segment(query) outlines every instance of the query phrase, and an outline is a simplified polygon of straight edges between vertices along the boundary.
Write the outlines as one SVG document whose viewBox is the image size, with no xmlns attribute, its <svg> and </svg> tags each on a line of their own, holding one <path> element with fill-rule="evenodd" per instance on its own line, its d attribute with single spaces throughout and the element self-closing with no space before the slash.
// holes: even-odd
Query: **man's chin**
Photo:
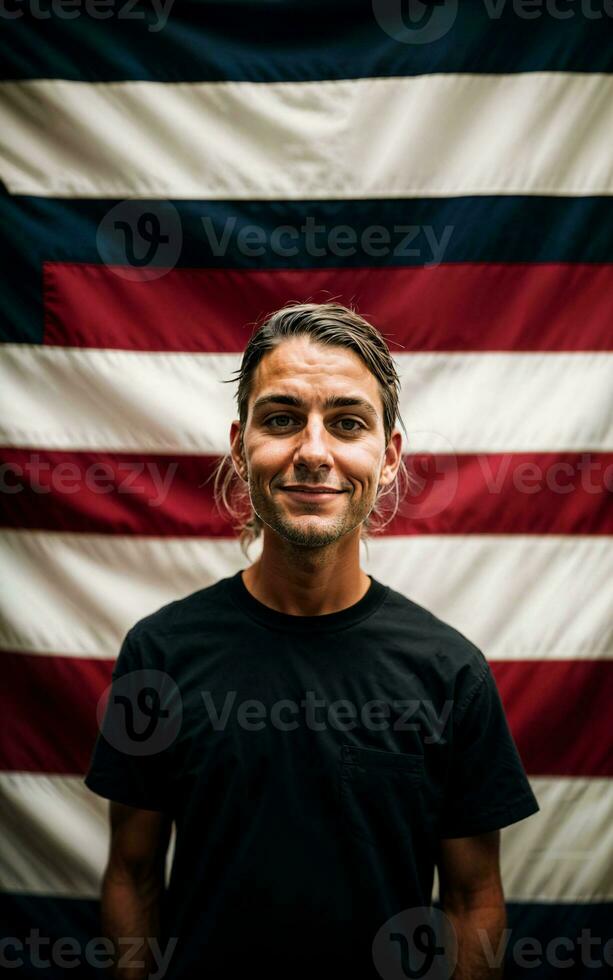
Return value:
<svg viewBox="0 0 613 980">
<path fill-rule="evenodd" d="M 313 514 L 306 514 L 294 517 L 290 520 L 285 519 L 267 522 L 273 531 L 289 542 L 298 545 L 315 547 L 333 543 L 345 534 L 345 527 L 341 528 L 329 517 Z"/>
</svg>

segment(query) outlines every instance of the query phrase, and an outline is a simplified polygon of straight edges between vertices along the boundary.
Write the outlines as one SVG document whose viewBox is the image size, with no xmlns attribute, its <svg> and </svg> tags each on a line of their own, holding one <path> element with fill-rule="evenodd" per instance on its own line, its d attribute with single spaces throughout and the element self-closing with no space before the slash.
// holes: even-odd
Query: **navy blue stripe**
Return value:
<svg viewBox="0 0 613 980">
<path fill-rule="evenodd" d="M 611 976 L 613 963 L 613 940 L 606 946 L 612 935 L 613 903 L 592 904 L 534 903 L 507 902 L 507 929 L 511 931 L 504 938 L 504 980 L 557 980 L 561 977 L 577 980 L 604 980 Z"/>
<path fill-rule="evenodd" d="M 94 900 L 72 899 L 42 896 L 13 894 L 0 894 L 0 935 L 4 940 L 1 964 L 6 967 L 6 974 L 29 980 L 61 980 L 70 974 L 82 980 L 109 978 L 109 971 L 95 968 L 86 952 L 88 940 L 102 935 L 98 902 Z M 55 958 L 52 953 L 54 942 L 66 938 L 73 940 L 79 961 L 77 966 L 70 969 Z M 38 950 L 25 942 L 29 938 L 39 942 Z"/>
<path fill-rule="evenodd" d="M 509 903 L 507 907 L 509 935 L 506 944 L 504 980 L 557 980 L 560 976 L 572 980 L 603 980 L 610 977 L 613 960 L 613 942 L 608 947 L 608 965 L 605 961 L 605 944 L 611 937 L 611 923 L 613 919 L 613 902 L 596 905 Z M 47 967 L 33 966 L 30 948 L 24 942 L 36 929 L 41 942 L 39 955 L 49 960 L 53 944 L 58 940 L 69 936 L 76 942 L 74 959 L 79 958 L 79 965 L 71 972 L 81 980 L 109 976 L 88 963 L 85 952 L 88 941 L 102 936 L 99 918 L 99 904 L 95 901 L 22 895 L 0 894 L 0 928 L 2 937 L 15 937 L 22 945 L 21 949 L 13 944 L 2 950 L 7 962 L 21 956 L 24 963 L 13 972 L 20 977 L 38 980 L 43 976 L 50 980 L 62 980 L 69 974 L 68 968 L 52 964 Z M 530 938 L 536 941 L 531 945 L 525 941 Z M 588 956 L 595 965 L 590 967 Z"/>
<path fill-rule="evenodd" d="M 246 2 L 181 0 L 172 4 L 167 22 L 157 14 L 150 3 L 133 6 L 132 0 L 114 0 L 112 18 L 100 20 L 87 15 L 85 1 L 79 16 L 69 20 L 52 14 L 52 0 L 37 0 L 39 8 L 52 15 L 47 19 L 36 18 L 21 0 L 6 0 L 5 9 L 24 15 L 1 23 L 0 58 L 5 79 L 54 78 L 112 81 L 132 79 L 162 81 L 206 81 L 231 80 L 260 82 L 403 76 L 443 72 L 506 73 L 546 70 L 553 71 L 600 72 L 613 70 L 613 49 L 610 43 L 611 21 L 607 0 L 590 0 L 590 4 L 572 0 L 559 0 L 560 11 L 572 13 L 568 18 L 557 18 L 546 3 L 528 10 L 530 17 L 520 16 L 514 0 L 458 0 L 454 20 L 452 0 L 432 4 L 431 27 L 433 34 L 439 17 L 448 16 L 449 29 L 439 38 L 428 43 L 405 43 L 389 35 L 379 24 L 372 10 L 407 9 L 407 2 L 382 0 L 253 0 Z"/>
<path fill-rule="evenodd" d="M 579 980 L 604 980 L 611 977 L 613 962 L 613 945 L 612 938 L 613 902 L 594 905 L 508 903 L 508 926 L 511 930 L 505 956 L 505 980 L 525 980 L 529 977 L 539 980 L 558 980 L 563 977 Z M 540 953 L 537 945 L 526 942 L 533 937 L 541 947 Z"/>
<path fill-rule="evenodd" d="M 613 262 L 613 241 L 608 230 L 613 224 L 613 198 L 507 197 L 468 197 L 399 200 L 337 201 L 214 202 L 174 201 L 182 237 L 175 263 L 179 267 L 231 268 L 311 268 L 403 266 L 420 266 L 433 262 L 433 240 L 446 243 L 443 262 Z M 123 235 L 112 240 L 108 234 L 100 234 L 104 258 L 98 248 L 97 229 L 116 201 L 13 197 L 0 197 L 0 225 L 4 230 L 0 245 L 4 273 L 0 279 L 0 341 L 41 343 L 43 335 L 42 263 L 46 261 L 109 262 L 126 263 Z M 290 257 L 279 254 L 270 234 L 282 224 L 301 230 L 308 219 L 325 230 L 313 234 L 312 243 L 325 254 L 309 254 L 304 233 L 298 239 L 299 253 Z M 328 246 L 330 231 L 345 224 L 356 234 L 355 255 L 341 256 Z M 387 254 L 376 257 L 364 249 L 364 230 L 380 225 L 390 233 Z M 238 232 L 249 225 L 263 229 L 263 255 L 251 256 L 241 246 Z M 168 202 L 137 202 L 137 206 L 158 214 L 168 208 Z M 221 255 L 216 253 L 211 239 L 221 240 L 224 228 L 233 230 Z M 414 228 L 412 240 L 403 242 L 408 233 L 398 228 Z M 208 238 L 201 219 L 211 221 Z M 158 265 L 168 263 L 160 249 Z"/>
</svg>

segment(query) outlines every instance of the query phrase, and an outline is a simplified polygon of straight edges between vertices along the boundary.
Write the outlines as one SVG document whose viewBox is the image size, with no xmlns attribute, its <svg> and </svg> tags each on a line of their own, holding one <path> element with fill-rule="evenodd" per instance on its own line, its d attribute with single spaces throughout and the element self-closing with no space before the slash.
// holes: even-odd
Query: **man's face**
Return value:
<svg viewBox="0 0 613 980">
<path fill-rule="evenodd" d="M 401 435 L 396 431 L 386 452 L 383 422 L 383 408 L 377 381 L 357 354 L 342 347 L 328 347 L 301 336 L 284 340 L 259 363 L 254 376 L 244 437 L 244 456 L 241 461 L 238 422 L 231 423 L 232 454 L 236 468 L 248 482 L 252 506 L 263 523 L 294 544 L 319 547 L 330 544 L 360 525 L 374 507 L 378 486 L 391 482 L 400 462 Z M 328 487 L 338 492 L 305 495 L 287 488 L 297 484 L 318 488 Z M 368 404 L 324 407 L 327 399 L 343 397 L 360 400 Z M 301 402 L 290 405 L 279 400 L 262 403 L 271 396 L 289 396 Z"/>
</svg>

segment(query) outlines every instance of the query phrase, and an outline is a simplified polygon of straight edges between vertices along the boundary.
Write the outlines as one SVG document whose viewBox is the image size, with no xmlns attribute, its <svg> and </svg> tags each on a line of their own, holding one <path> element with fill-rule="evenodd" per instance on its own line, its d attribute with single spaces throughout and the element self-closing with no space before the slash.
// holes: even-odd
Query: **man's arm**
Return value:
<svg viewBox="0 0 613 980">
<path fill-rule="evenodd" d="M 449 838 L 440 840 L 438 864 L 441 906 L 456 932 L 458 944 L 458 959 L 452 980 L 501 980 L 504 967 L 490 965 L 499 949 L 506 924 L 506 911 L 499 864 L 500 830 L 492 832 L 464 838 Z"/>
<path fill-rule="evenodd" d="M 146 937 L 158 937 L 160 929 L 160 900 L 165 886 L 165 861 L 172 824 L 171 819 L 162 812 L 137 808 L 112 801 L 110 805 L 111 840 L 109 857 L 102 884 L 101 913 L 103 933 L 116 945 L 112 976 L 119 979 L 140 980 L 147 977 L 154 967 L 151 947 Z"/>
</svg>

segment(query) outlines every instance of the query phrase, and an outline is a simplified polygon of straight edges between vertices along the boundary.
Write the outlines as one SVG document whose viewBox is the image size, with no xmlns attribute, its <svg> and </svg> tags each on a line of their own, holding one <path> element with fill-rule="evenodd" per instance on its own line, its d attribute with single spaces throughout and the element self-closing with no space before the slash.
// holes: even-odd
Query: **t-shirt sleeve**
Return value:
<svg viewBox="0 0 613 980">
<path fill-rule="evenodd" d="M 87 787 L 97 794 L 108 799 L 144 809 L 165 810 L 168 802 L 167 781 L 169 753 L 176 730 L 177 713 L 181 711 L 176 697 L 177 689 L 171 679 L 162 672 L 147 665 L 133 627 L 124 638 L 112 675 L 111 686 L 103 713 L 100 707 L 98 713 L 99 729 L 84 782 Z"/>
<path fill-rule="evenodd" d="M 453 742 L 440 828 L 440 837 L 447 838 L 470 836 L 495 830 L 517 822 L 539 811 L 540 807 L 532 790 L 508 725 L 496 683 L 488 664 L 484 659 L 480 677 L 468 698 L 458 704 L 453 729 Z"/>
</svg>

